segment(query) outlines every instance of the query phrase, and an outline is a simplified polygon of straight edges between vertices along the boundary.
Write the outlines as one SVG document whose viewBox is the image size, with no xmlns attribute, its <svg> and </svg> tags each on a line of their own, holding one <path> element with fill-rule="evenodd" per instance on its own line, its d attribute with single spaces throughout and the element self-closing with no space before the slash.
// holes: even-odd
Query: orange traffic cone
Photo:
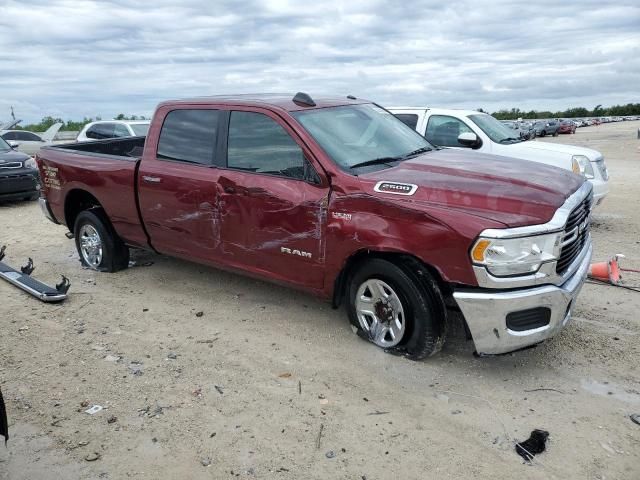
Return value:
<svg viewBox="0 0 640 480">
<path fill-rule="evenodd" d="M 610 283 L 615 285 L 619 283 L 621 279 L 620 274 L 620 268 L 618 264 L 618 258 L 623 257 L 625 255 L 617 254 L 607 262 L 600 262 L 592 263 L 589 268 L 588 276 L 593 279 L 607 283 Z"/>
</svg>

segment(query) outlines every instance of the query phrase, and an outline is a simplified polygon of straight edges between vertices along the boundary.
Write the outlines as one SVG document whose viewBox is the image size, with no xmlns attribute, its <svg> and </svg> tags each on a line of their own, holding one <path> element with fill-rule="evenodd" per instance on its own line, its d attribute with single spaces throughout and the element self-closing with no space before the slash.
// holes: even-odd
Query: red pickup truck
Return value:
<svg viewBox="0 0 640 480">
<path fill-rule="evenodd" d="M 81 262 L 95 270 L 111 272 L 128 267 L 129 248 L 142 248 L 283 283 L 331 300 L 335 307 L 346 303 L 350 321 L 362 336 L 382 348 L 419 360 L 440 350 L 446 335 L 448 311 L 460 310 L 479 354 L 498 354 L 535 344 L 559 332 L 570 319 L 571 309 L 585 279 L 592 252 L 589 225 L 592 198 L 591 185 L 570 172 L 540 164 L 458 150 L 436 148 L 377 104 L 351 97 L 314 98 L 300 92 L 294 96 L 276 95 L 208 97 L 160 103 L 147 136 L 46 147 L 36 156 L 43 184 L 41 206 L 49 220 L 65 224 L 74 236 Z"/>
</svg>

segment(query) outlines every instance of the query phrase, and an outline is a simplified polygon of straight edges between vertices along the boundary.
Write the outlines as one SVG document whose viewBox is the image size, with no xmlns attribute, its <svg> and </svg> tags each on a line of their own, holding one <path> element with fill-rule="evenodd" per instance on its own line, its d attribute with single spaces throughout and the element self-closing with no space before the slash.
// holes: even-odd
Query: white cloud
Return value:
<svg viewBox="0 0 640 480">
<path fill-rule="evenodd" d="M 325 1 L 307 5 L 292 1 L 246 2 L 193 0 L 141 2 L 131 0 L 91 1 L 57 0 L 30 1 L 0 0 L 0 119 L 7 119 L 10 104 L 28 122 L 50 114 L 66 119 L 100 115 L 105 118 L 121 113 L 150 114 L 157 103 L 165 99 L 224 93 L 306 91 L 312 94 L 353 94 L 385 104 L 449 106 L 495 109 L 503 107 L 554 109 L 640 101 L 640 5 L 635 1 L 619 1 L 614 5 L 599 0 L 516 2 L 500 1 L 484 3 L 461 0 L 452 4 L 441 2 Z"/>
</svg>

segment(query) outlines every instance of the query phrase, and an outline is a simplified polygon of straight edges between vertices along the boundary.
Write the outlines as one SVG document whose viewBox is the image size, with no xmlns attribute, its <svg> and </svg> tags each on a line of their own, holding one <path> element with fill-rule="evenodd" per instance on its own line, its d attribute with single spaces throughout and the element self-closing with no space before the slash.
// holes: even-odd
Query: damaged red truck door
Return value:
<svg viewBox="0 0 640 480">
<path fill-rule="evenodd" d="M 114 272 L 128 267 L 129 248 L 142 248 L 286 284 L 331 300 L 335 307 L 345 303 L 351 325 L 362 336 L 379 347 L 417 359 L 432 355 L 443 346 L 450 309 L 461 312 L 479 354 L 498 354 L 533 345 L 555 335 L 567 325 L 587 272 L 592 251 L 589 223 L 593 196 L 591 185 L 569 171 L 529 162 L 466 151 L 435 148 L 417 133 L 378 105 L 351 97 L 315 98 L 299 93 L 295 95 L 241 95 L 162 102 L 156 110 L 148 136 L 46 147 L 36 157 L 44 184 L 39 206 L 53 223 L 63 223 L 72 231 L 81 262 L 94 270 Z"/>
</svg>

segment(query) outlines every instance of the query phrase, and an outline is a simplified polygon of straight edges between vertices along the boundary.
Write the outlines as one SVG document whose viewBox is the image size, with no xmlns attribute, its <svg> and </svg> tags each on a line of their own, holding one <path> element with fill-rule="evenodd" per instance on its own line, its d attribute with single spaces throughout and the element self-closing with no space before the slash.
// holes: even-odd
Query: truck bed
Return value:
<svg viewBox="0 0 640 480">
<path fill-rule="evenodd" d="M 131 245 L 144 247 L 148 245 L 137 207 L 137 173 L 145 137 L 130 137 L 130 138 L 58 145 L 43 147 L 37 155 L 43 189 L 53 214 L 59 223 L 64 223 L 72 232 L 74 216 L 70 209 L 79 207 L 88 195 L 98 199 L 116 231 L 125 242 Z"/>
<path fill-rule="evenodd" d="M 128 138 L 102 140 L 93 142 L 84 142 L 55 145 L 46 148 L 51 148 L 69 151 L 79 153 L 83 155 L 115 157 L 125 160 L 139 160 L 142 154 L 146 137 L 126 137 Z"/>
</svg>

